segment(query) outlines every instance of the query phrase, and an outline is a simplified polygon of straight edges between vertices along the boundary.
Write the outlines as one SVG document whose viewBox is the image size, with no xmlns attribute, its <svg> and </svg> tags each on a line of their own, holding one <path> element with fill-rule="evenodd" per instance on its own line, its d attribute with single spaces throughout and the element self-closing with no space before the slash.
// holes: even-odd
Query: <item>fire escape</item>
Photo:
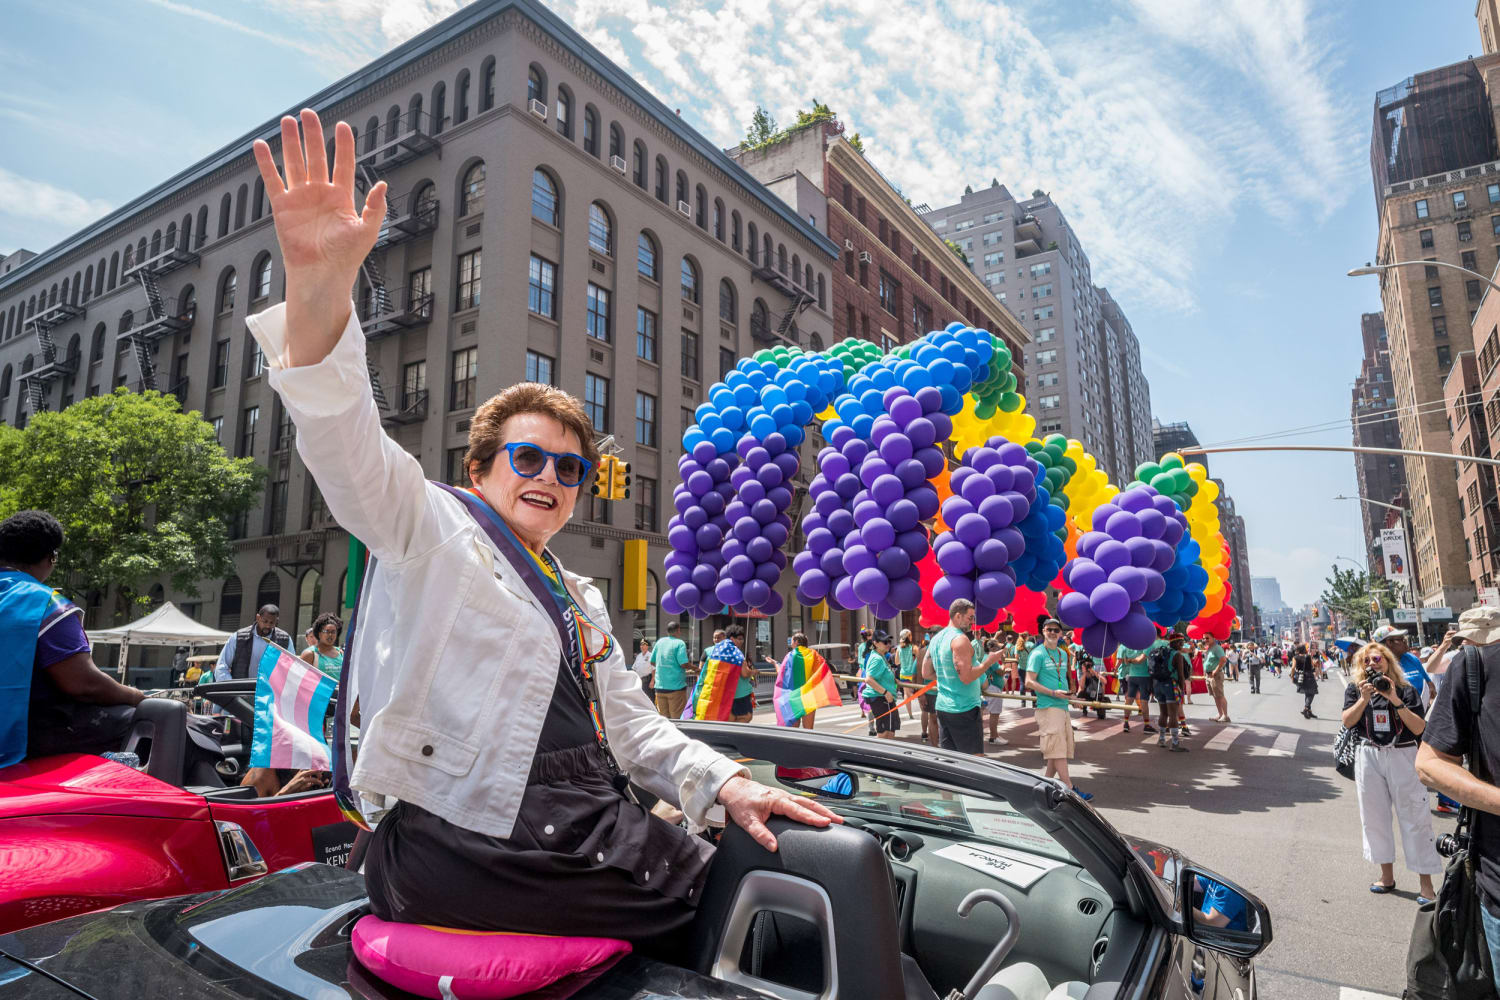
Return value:
<svg viewBox="0 0 1500 1000">
<path fill-rule="evenodd" d="M 419 191 L 397 195 L 387 190 L 387 211 L 377 241 L 362 265 L 366 288 L 360 300 L 360 319 L 367 341 L 374 341 L 430 321 L 434 296 L 430 288 L 390 286 L 385 270 L 387 248 L 431 234 L 438 224 L 439 204 L 433 187 L 429 184 Z M 427 114 L 406 115 L 387 125 L 385 140 L 367 149 L 357 160 L 356 184 L 363 196 L 390 170 L 432 151 L 441 156 L 441 143 L 429 133 Z M 375 401 L 384 421 L 399 424 L 419 422 L 428 415 L 428 392 L 424 390 L 402 395 L 401 406 L 393 411 L 385 391 L 380 371 L 371 352 L 367 351 L 367 368 Z"/>
<path fill-rule="evenodd" d="M 27 319 L 27 327 L 35 334 L 41 355 L 41 362 L 39 366 L 21 376 L 21 388 L 26 397 L 28 406 L 33 415 L 46 409 L 46 395 L 49 383 L 78 370 L 78 356 L 60 357 L 51 333 L 52 329 L 68 321 L 85 316 L 86 308 L 61 301 Z"/>
<path fill-rule="evenodd" d="M 191 299 L 184 301 L 180 299 L 170 307 L 161 292 L 158 279 L 184 266 L 199 263 L 199 255 L 177 246 L 168 246 L 154 256 L 144 259 L 124 274 L 125 278 L 134 278 L 144 291 L 147 305 L 145 319 L 119 334 L 119 339 L 127 340 L 138 366 L 142 390 L 156 389 L 155 345 L 160 339 L 189 328 L 193 320 L 194 307 Z M 169 392 L 180 393 L 180 386 L 171 386 Z"/>
<path fill-rule="evenodd" d="M 774 266 L 768 253 L 758 254 L 751 248 L 752 277 L 760 280 L 787 298 L 790 304 L 773 329 L 768 321 L 763 321 L 752 312 L 750 330 L 753 340 L 760 344 L 774 344 L 779 343 L 797 345 L 797 338 L 792 332 L 796 317 L 814 301 L 813 295 L 798 286 Z"/>
</svg>

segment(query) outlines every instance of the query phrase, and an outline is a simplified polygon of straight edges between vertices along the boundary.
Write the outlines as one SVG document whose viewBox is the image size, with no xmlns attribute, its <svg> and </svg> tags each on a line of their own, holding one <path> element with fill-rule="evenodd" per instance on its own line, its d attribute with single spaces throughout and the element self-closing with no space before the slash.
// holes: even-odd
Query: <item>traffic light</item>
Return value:
<svg viewBox="0 0 1500 1000">
<path fill-rule="evenodd" d="M 609 492 L 612 478 L 612 463 L 616 460 L 611 456 L 602 456 L 596 471 L 596 477 L 591 489 L 592 495 L 611 499 Z"/>
<path fill-rule="evenodd" d="M 630 464 L 613 456 L 611 463 L 611 479 L 609 499 L 616 500 L 625 500 L 630 498 Z"/>
</svg>

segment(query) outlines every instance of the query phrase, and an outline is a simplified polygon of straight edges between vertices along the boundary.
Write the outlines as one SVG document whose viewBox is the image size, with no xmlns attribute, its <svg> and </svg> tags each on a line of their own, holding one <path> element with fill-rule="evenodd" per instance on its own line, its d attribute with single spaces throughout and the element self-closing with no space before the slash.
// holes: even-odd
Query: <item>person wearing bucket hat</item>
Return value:
<svg viewBox="0 0 1500 1000">
<path fill-rule="evenodd" d="M 1494 972 L 1496 989 L 1500 991 L 1500 789 L 1493 782 L 1500 773 L 1500 609 L 1480 605 L 1461 614 L 1456 635 L 1467 641 L 1449 665 L 1438 696 L 1431 708 L 1416 759 L 1416 772 L 1422 783 L 1473 810 L 1473 826 L 1470 837 L 1471 857 L 1478 860 L 1477 880 L 1482 902 L 1481 917 Z M 1471 673 L 1477 675 L 1480 703 L 1477 715 L 1471 707 Z M 1472 771 L 1464 766 L 1464 756 L 1469 756 Z"/>
<path fill-rule="evenodd" d="M 1431 681 L 1421 661 L 1410 649 L 1410 636 L 1404 629 L 1393 625 L 1387 625 L 1379 628 L 1372 634 L 1371 641 L 1383 644 L 1398 658 L 1400 668 L 1420 698 Z"/>
</svg>

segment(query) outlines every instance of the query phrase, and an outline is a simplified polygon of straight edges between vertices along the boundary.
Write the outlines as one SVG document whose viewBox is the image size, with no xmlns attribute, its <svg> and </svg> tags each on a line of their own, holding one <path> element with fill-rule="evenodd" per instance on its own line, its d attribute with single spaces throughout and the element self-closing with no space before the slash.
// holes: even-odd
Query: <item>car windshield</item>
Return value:
<svg viewBox="0 0 1500 1000">
<path fill-rule="evenodd" d="M 1048 833 L 1004 799 L 896 775 L 851 767 L 842 770 L 854 779 L 854 796 L 846 799 L 818 796 L 820 802 L 841 815 L 893 826 L 938 832 L 963 841 L 1002 847 L 1071 864 L 1078 864 L 1071 854 Z M 766 761 L 745 761 L 756 779 L 772 786 L 789 787 L 777 780 L 775 767 Z M 813 783 L 804 781 L 795 790 L 807 794 Z"/>
</svg>

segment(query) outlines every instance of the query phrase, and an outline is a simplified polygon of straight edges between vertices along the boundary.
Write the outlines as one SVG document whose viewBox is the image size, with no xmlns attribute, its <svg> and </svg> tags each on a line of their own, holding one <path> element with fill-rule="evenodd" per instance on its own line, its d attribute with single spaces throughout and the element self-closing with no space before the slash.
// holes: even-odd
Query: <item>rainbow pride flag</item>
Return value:
<svg viewBox="0 0 1500 1000">
<path fill-rule="evenodd" d="M 788 653 L 780 666 L 775 684 L 774 708 L 778 726 L 794 725 L 801 717 L 820 708 L 843 704 L 829 664 L 819 653 L 809 647 L 798 646 Z"/>
<path fill-rule="evenodd" d="M 733 700 L 744 662 L 744 653 L 731 641 L 727 639 L 716 644 L 706 651 L 703 664 L 691 695 L 686 704 L 682 717 L 686 720 L 726 721 L 730 718 Z"/>
<path fill-rule="evenodd" d="M 258 664 L 255 706 L 255 724 L 249 766 L 295 769 L 331 770 L 331 754 L 324 737 L 324 722 L 329 703 L 337 687 L 336 682 L 319 669 L 269 642 Z"/>
</svg>

